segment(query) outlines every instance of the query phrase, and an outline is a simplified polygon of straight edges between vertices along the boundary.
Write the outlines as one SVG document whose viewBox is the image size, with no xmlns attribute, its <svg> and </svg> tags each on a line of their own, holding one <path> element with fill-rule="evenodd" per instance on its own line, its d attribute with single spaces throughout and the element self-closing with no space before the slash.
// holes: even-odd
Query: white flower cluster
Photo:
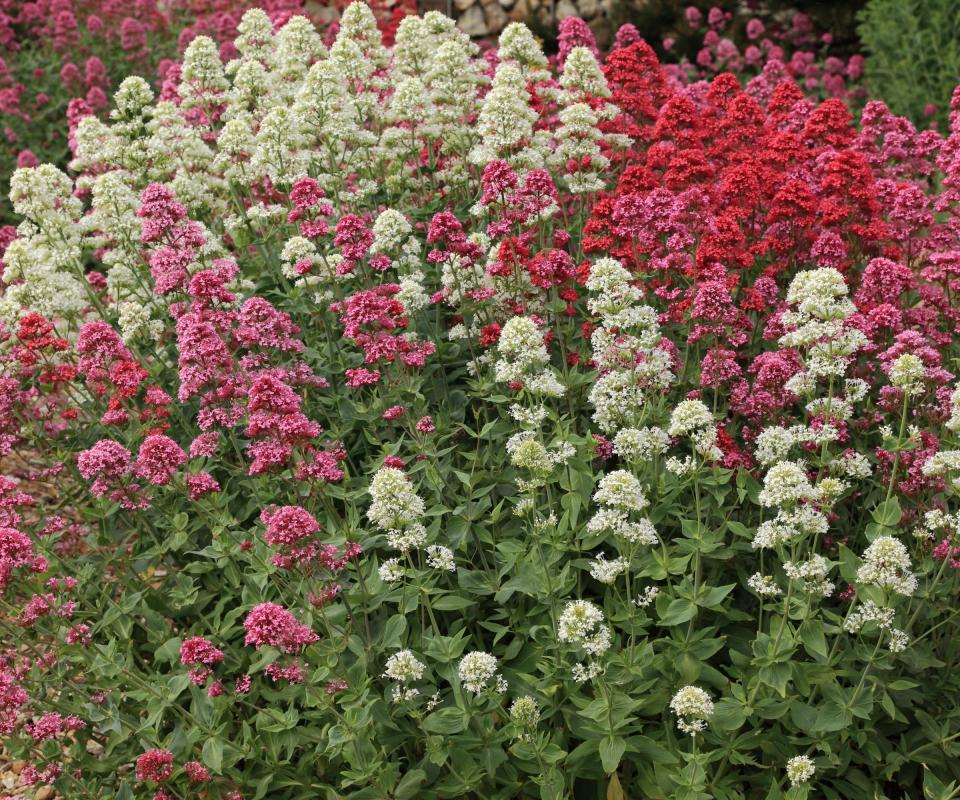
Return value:
<svg viewBox="0 0 960 800">
<path fill-rule="evenodd" d="M 926 374 L 925 365 L 919 356 L 909 353 L 905 353 L 896 358 L 889 367 L 888 375 L 891 385 L 900 389 L 908 396 L 914 396 L 920 394 L 924 391 L 924 381 Z"/>
<path fill-rule="evenodd" d="M 786 510 L 780 509 L 775 518 L 762 522 L 758 527 L 752 543 L 753 549 L 775 549 L 784 544 L 812 535 L 817 536 L 825 534 L 830 526 L 825 515 L 810 505 L 802 505 Z"/>
<path fill-rule="evenodd" d="M 717 429 L 712 415 L 708 407 L 701 400 L 684 400 L 677 404 L 671 414 L 670 422 L 667 432 L 670 436 L 688 436 L 693 444 L 696 453 L 706 460 L 715 461 L 721 458 L 723 454 L 717 445 Z"/>
<path fill-rule="evenodd" d="M 781 315 L 781 322 L 789 330 L 779 340 L 781 346 L 802 349 L 805 353 L 805 369 L 789 380 L 784 388 L 800 397 L 812 395 L 819 378 L 843 378 L 853 356 L 868 343 L 866 337 L 859 329 L 846 324 L 846 320 L 855 312 L 856 308 L 848 296 L 848 288 L 841 273 L 834 268 L 819 268 L 798 273 L 790 284 L 786 300 L 793 308 Z"/>
<path fill-rule="evenodd" d="M 599 553 L 591 563 L 590 573 L 593 578 L 601 583 L 610 585 L 614 583 L 619 576 L 625 573 L 629 570 L 629 563 L 625 558 L 619 557 L 608 561 L 603 553 Z"/>
<path fill-rule="evenodd" d="M 645 427 L 641 429 L 633 428 L 624 428 L 617 433 L 613 440 L 613 446 L 615 454 L 625 461 L 632 464 L 644 464 L 667 452 L 670 445 L 670 435 L 660 427 Z"/>
<path fill-rule="evenodd" d="M 494 680 L 494 689 L 498 694 L 507 690 L 506 681 L 497 674 L 498 660 L 491 654 L 481 651 L 474 651 L 465 655 L 459 663 L 458 673 L 461 684 L 469 692 L 478 695 L 490 688 L 490 683 Z"/>
<path fill-rule="evenodd" d="M 609 531 L 626 542 L 656 545 L 659 541 L 654 525 L 646 518 L 637 519 L 634 515 L 638 512 L 642 512 L 649 504 L 640 481 L 628 470 L 615 470 L 602 477 L 593 498 L 600 506 L 588 523 L 587 528 L 590 533 L 597 534 Z"/>
<path fill-rule="evenodd" d="M 566 106 L 559 113 L 560 127 L 557 132 L 557 145 L 548 163 L 562 169 L 567 187 L 573 194 L 582 194 L 601 190 L 606 185 L 603 175 L 610 162 L 604 154 L 600 144 L 610 144 L 600 131 L 599 124 L 601 119 L 610 117 L 610 110 L 607 105 L 598 109 L 591 104 L 597 98 L 610 96 L 608 85 L 592 52 L 586 47 L 576 47 L 567 55 L 560 81 L 561 89 L 559 100 Z"/>
<path fill-rule="evenodd" d="M 396 682 L 392 692 L 392 698 L 394 702 L 411 701 L 420 693 L 416 688 L 408 685 L 420 681 L 425 671 L 425 665 L 417 659 L 411 651 L 404 649 L 395 653 L 388 658 L 383 676 Z"/>
<path fill-rule="evenodd" d="M 593 499 L 600 505 L 611 507 L 624 512 L 641 511 L 649 504 L 639 480 L 630 472 L 626 470 L 616 470 L 605 475 L 600 481 Z"/>
<path fill-rule="evenodd" d="M 532 477 L 520 481 L 522 490 L 542 485 L 556 466 L 569 460 L 575 453 L 575 448 L 566 441 L 549 448 L 540 441 L 538 431 L 524 430 L 513 435 L 507 440 L 506 449 L 513 465 L 528 471 Z"/>
<path fill-rule="evenodd" d="M 87 285 L 84 279 L 79 221 L 82 211 L 81 203 L 73 194 L 73 184 L 65 174 L 51 164 L 16 170 L 10 180 L 10 198 L 14 212 L 26 218 L 17 228 L 18 237 L 5 250 L 3 280 L 6 285 L 0 300 L 0 321 L 13 328 L 25 309 L 30 309 L 50 319 L 76 319 L 91 303 Z"/>
<path fill-rule="evenodd" d="M 389 657 L 385 667 L 384 677 L 403 683 L 415 682 L 421 679 L 426 666 L 418 660 L 410 650 L 401 650 Z"/>
<path fill-rule="evenodd" d="M 543 340 L 543 335 L 533 320 L 527 317 L 513 317 L 505 323 L 501 332 L 497 348 L 500 358 L 495 364 L 495 378 L 498 382 L 519 383 L 527 391 L 535 395 L 550 397 L 561 397 L 565 391 L 556 374 L 549 364 L 550 358 Z"/>
<path fill-rule="evenodd" d="M 927 541 L 934 541 L 938 535 L 945 535 L 950 538 L 956 531 L 960 530 L 960 520 L 956 514 L 951 514 L 939 509 L 934 509 L 925 513 L 922 522 L 912 531 L 915 538 Z"/>
<path fill-rule="evenodd" d="M 197 35 L 185 50 L 177 93 L 181 104 L 158 99 L 143 78 L 129 77 L 117 89 L 109 122 L 91 115 L 78 122 L 73 169 L 82 176 L 74 182 L 50 165 L 17 171 L 11 182 L 13 208 L 26 219 L 5 258 L 7 288 L 0 304 L 0 318 L 13 322 L 25 307 L 56 319 L 75 320 L 92 301 L 83 277 L 82 247 L 107 248 L 103 259 L 110 289 L 152 284 L 137 247 L 140 221 L 134 213 L 140 192 L 150 183 L 166 184 L 193 218 L 218 219 L 240 247 L 286 216 L 288 208 L 276 203 L 245 201 L 253 184 L 266 179 L 283 191 L 304 175 L 315 176 L 331 201 L 355 206 L 373 192 L 427 191 L 444 194 L 463 187 L 472 179 L 467 155 L 477 144 L 529 154 L 527 164 L 541 164 L 561 143 L 546 132 L 531 131 L 536 113 L 527 101 L 527 80 L 545 77 L 547 61 L 529 30 L 518 24 L 510 27 L 494 91 L 484 93 L 486 61 L 454 21 L 436 11 L 402 20 L 392 53 L 383 47 L 375 18 L 366 3 L 357 2 L 344 9 L 337 38 L 328 51 L 309 19 L 295 15 L 276 31 L 262 9 L 248 9 L 238 25 L 235 60 L 222 64 L 215 41 Z M 389 208 L 374 224 L 373 254 L 387 254 L 400 272 L 400 301 L 411 314 L 429 300 L 419 284 L 420 243 Z M 111 298 L 126 303 L 122 328 L 125 338 L 156 337 L 159 333 L 148 287 L 146 295 Z M 286 249 L 283 266 L 288 278 L 310 285 L 317 275 L 294 276 L 293 265 L 305 259 L 332 271 L 335 259 L 329 243 L 310 248 L 301 240 Z M 92 190 L 93 204 L 86 220 L 76 190 Z M 423 148 L 430 153 L 432 170 L 422 172 L 417 166 Z M 589 149 L 592 139 L 571 122 L 571 130 Z M 593 160 L 597 170 L 605 163 L 603 155 Z"/>
<path fill-rule="evenodd" d="M 841 440 L 838 423 L 851 419 L 855 404 L 864 401 L 868 386 L 862 379 L 845 377 L 851 362 L 866 340 L 862 333 L 846 323 L 855 310 L 843 274 L 829 267 L 797 273 L 787 290 L 787 301 L 791 308 L 780 316 L 787 331 L 779 340 L 781 347 L 801 351 L 805 367 L 785 383 L 785 391 L 804 400 L 806 412 L 817 420 L 815 424 L 786 427 L 774 424 L 761 431 L 756 438 L 754 454 L 759 464 L 766 468 L 758 501 L 761 506 L 777 510 L 775 516 L 759 524 L 752 543 L 754 549 L 778 549 L 788 544 L 793 550 L 828 533 L 827 511 L 850 490 L 853 482 L 869 478 L 874 471 L 869 460 L 860 453 L 847 451 L 831 457 L 830 446 Z M 830 563 L 817 554 L 806 561 L 788 561 L 783 568 L 790 581 L 798 581 L 802 590 L 815 596 L 830 596 L 835 586 L 829 579 Z M 772 576 L 757 574 L 748 579 L 748 587 L 761 597 L 781 594 Z M 811 468 L 805 460 L 790 458 L 794 447 L 820 456 Z M 820 397 L 821 378 L 827 391 Z"/>
<path fill-rule="evenodd" d="M 593 417 L 599 428 L 606 433 L 613 433 L 622 428 L 638 427 L 646 401 L 646 391 L 661 391 L 674 381 L 669 354 L 658 346 L 662 339 L 655 310 L 642 304 L 642 292 L 631 284 L 631 274 L 616 260 L 604 257 L 593 264 L 585 285 L 594 295 L 588 302 L 589 310 L 601 320 L 592 336 L 593 359 L 602 372 L 590 392 L 590 400 L 595 409 Z"/>
<path fill-rule="evenodd" d="M 637 597 L 632 600 L 632 603 L 639 608 L 646 608 L 653 604 L 659 592 L 659 588 L 655 586 L 647 586 Z"/>
<path fill-rule="evenodd" d="M 431 545 L 426 547 L 427 558 L 426 559 L 428 565 L 433 568 L 441 571 L 452 572 L 456 572 L 456 566 L 453 553 L 449 548 L 438 545 Z"/>
<path fill-rule="evenodd" d="M 782 594 L 782 592 L 775 582 L 773 577 L 768 575 L 763 575 L 759 572 L 752 575 L 747 581 L 747 585 L 753 592 L 762 597 L 769 596 L 776 596 Z"/>
<path fill-rule="evenodd" d="M 405 574 L 404 568 L 399 562 L 398 558 L 394 557 L 386 560 L 378 567 L 378 575 L 381 581 L 385 583 L 394 583 L 402 580 Z"/>
<path fill-rule="evenodd" d="M 911 596 L 917 588 L 917 580 L 913 573 L 909 552 L 902 542 L 891 536 L 878 536 L 867 548 L 863 555 L 863 563 L 856 574 L 858 582 L 891 590 L 903 596 Z"/>
<path fill-rule="evenodd" d="M 524 741 L 530 739 L 539 722 L 541 714 L 540 709 L 535 699 L 527 694 L 514 700 L 510 707 L 509 712 L 511 722 L 521 730 L 519 738 Z"/>
<path fill-rule="evenodd" d="M 765 476 L 763 487 L 758 498 L 760 505 L 767 507 L 791 507 L 803 501 L 815 500 L 816 496 L 816 491 L 811 483 L 807 473 L 807 465 L 801 461 L 779 461 L 769 468 Z"/>
<path fill-rule="evenodd" d="M 783 564 L 784 572 L 790 580 L 798 581 L 800 590 L 817 597 L 829 597 L 833 592 L 836 586 L 829 580 L 830 564 L 823 556 L 815 554 L 805 562 L 796 562 L 788 561 Z"/>
<path fill-rule="evenodd" d="M 844 628 L 846 632 L 853 634 L 859 633 L 863 627 L 869 623 L 875 623 L 880 630 L 888 634 L 887 646 L 890 651 L 895 653 L 903 651 L 909 643 L 909 637 L 901 630 L 893 626 L 895 615 L 894 609 L 880 606 L 869 600 L 865 600 L 856 610 L 850 612 L 844 622 Z"/>
<path fill-rule="evenodd" d="M 558 622 L 558 638 L 560 642 L 574 644 L 583 649 L 589 656 L 588 663 L 577 663 L 573 669 L 573 677 L 578 682 L 585 682 L 600 674 L 602 667 L 597 660 L 606 653 L 612 644 L 611 630 L 604 622 L 603 612 L 592 602 L 585 600 L 576 600 L 568 603 L 560 615 Z"/>
<path fill-rule="evenodd" d="M 922 466 L 922 471 L 925 476 L 948 476 L 954 489 L 960 489 L 960 450 L 943 450 L 933 454 Z"/>
<path fill-rule="evenodd" d="M 797 786 L 806 783 L 812 778 L 815 773 L 815 766 L 813 761 L 809 756 L 803 755 L 799 755 L 788 760 L 786 766 L 786 775 L 792 786 Z"/>
<path fill-rule="evenodd" d="M 471 150 L 469 157 L 474 164 L 485 164 L 496 159 L 504 159 L 516 169 L 527 170 L 543 166 L 546 148 L 541 142 L 539 146 L 533 146 L 534 130 L 537 114 L 528 101 L 525 77 L 516 64 L 504 60 L 498 67 L 494 76 L 491 89 L 485 98 L 477 122 L 477 129 L 481 137 L 481 142 Z"/>
<path fill-rule="evenodd" d="M 950 430 L 955 432 L 960 431 L 960 386 L 951 393 L 950 400 L 950 410 L 951 414 L 949 419 L 946 423 L 946 427 Z"/>
<path fill-rule="evenodd" d="M 687 733 L 694 737 L 706 728 L 707 722 L 714 712 L 714 704 L 710 696 L 704 689 L 691 685 L 682 688 L 675 694 L 670 703 L 671 710 L 677 717 L 677 726 L 682 732 Z"/>
<path fill-rule="evenodd" d="M 422 516 L 424 509 L 423 501 L 415 492 L 410 481 L 401 470 L 391 467 L 382 467 L 375 475 L 368 490 L 374 500 L 368 512 L 369 519 L 381 528 L 399 527 L 415 522 Z"/>
<path fill-rule="evenodd" d="M 426 543 L 427 533 L 421 521 L 424 510 L 423 500 L 418 496 L 408 478 L 401 470 L 390 467 L 382 467 L 373 477 L 369 489 L 372 500 L 367 516 L 374 525 L 386 533 L 388 542 L 391 547 L 403 553 L 422 547 Z"/>
<path fill-rule="evenodd" d="M 754 454 L 760 465 L 769 466 L 777 462 L 785 460 L 795 446 L 812 445 L 817 447 L 837 441 L 840 434 L 834 424 L 823 424 L 815 428 L 803 425 L 795 425 L 788 428 L 777 425 L 767 427 L 756 437 Z M 868 460 L 859 453 L 849 452 L 841 455 L 830 464 L 830 470 L 832 474 L 858 479 L 868 478 L 872 471 Z M 832 409 L 835 416 L 838 408 L 834 403 Z M 823 412 L 829 411 L 824 407 Z M 817 404 L 816 400 L 810 404 Z"/>
</svg>

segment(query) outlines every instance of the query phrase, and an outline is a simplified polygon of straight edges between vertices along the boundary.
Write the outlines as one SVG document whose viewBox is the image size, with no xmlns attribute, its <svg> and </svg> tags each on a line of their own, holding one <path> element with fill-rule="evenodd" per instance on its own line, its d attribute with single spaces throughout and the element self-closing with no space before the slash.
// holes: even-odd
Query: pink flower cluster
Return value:
<svg viewBox="0 0 960 800">
<path fill-rule="evenodd" d="M 185 639 L 181 644 L 180 653 L 181 664 L 193 666 L 189 673 L 192 682 L 199 686 L 204 685 L 212 674 L 212 666 L 224 660 L 225 654 L 205 638 L 197 636 Z"/>
<path fill-rule="evenodd" d="M 319 641 L 319 637 L 307 626 L 301 623 L 288 611 L 277 604 L 268 602 L 257 605 L 247 614 L 243 624 L 246 632 L 244 642 L 248 646 L 252 645 L 258 649 L 264 646 L 270 646 L 288 654 L 298 653 L 311 644 Z"/>
</svg>

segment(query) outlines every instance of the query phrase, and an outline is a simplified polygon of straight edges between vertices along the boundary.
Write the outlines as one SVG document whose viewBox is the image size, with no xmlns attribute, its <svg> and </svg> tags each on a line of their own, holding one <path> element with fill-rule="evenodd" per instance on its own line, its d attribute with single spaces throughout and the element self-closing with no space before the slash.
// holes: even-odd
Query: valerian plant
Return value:
<svg viewBox="0 0 960 800">
<path fill-rule="evenodd" d="M 728 75 L 687 87 L 672 84 L 642 40 L 613 50 L 600 65 L 589 41 L 549 61 L 524 25 L 510 25 L 486 58 L 441 14 L 406 18 L 386 49 L 367 6 L 351 5 L 329 49 L 304 17 L 276 28 L 262 11 L 245 14 L 230 62 L 202 35 L 188 46 L 179 75 L 158 97 L 137 77 L 120 84 L 108 123 L 92 115 L 76 122 L 71 176 L 45 165 L 12 175 L 12 202 L 23 220 L 3 255 L 0 445 L 10 474 L 0 482 L 0 730 L 28 785 L 51 784 L 66 798 L 797 798 L 954 797 L 958 773 L 957 592 L 960 393 L 953 385 L 960 218 L 956 201 L 960 111 L 945 141 L 870 103 L 857 127 L 840 99 L 816 105 L 773 69 L 743 88 Z"/>
</svg>

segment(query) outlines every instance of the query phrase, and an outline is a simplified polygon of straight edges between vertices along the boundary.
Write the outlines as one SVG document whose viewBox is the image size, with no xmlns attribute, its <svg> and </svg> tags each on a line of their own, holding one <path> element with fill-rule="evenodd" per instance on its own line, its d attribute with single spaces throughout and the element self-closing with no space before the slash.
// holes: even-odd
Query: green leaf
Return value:
<svg viewBox="0 0 960 800">
<path fill-rule="evenodd" d="M 214 737 L 206 739 L 202 748 L 202 760 L 215 774 L 219 774 L 222 768 L 223 752 L 223 741 L 218 738 Z"/>
<path fill-rule="evenodd" d="M 541 800 L 564 800 L 567 796 L 566 787 L 563 775 L 560 771 L 555 768 L 550 768 L 543 776 L 539 782 L 540 788 Z"/>
<path fill-rule="evenodd" d="M 812 728 L 813 731 L 822 733 L 838 731 L 842 730 L 852 723 L 852 715 L 842 706 L 833 702 L 826 702 L 818 709 L 816 719 Z"/>
<path fill-rule="evenodd" d="M 662 614 L 659 621 L 661 626 L 673 626 L 688 622 L 697 614 L 697 605 L 693 602 L 684 598 L 679 598 L 670 602 L 664 614 Z"/>
<path fill-rule="evenodd" d="M 423 727 L 428 732 L 447 735 L 461 732 L 466 729 L 469 719 L 468 715 L 458 708 L 443 708 L 424 718 Z"/>
<path fill-rule="evenodd" d="M 384 627 L 382 642 L 383 647 L 389 649 L 398 648 L 401 642 L 401 638 L 407 626 L 405 615 L 397 614 L 389 619 Z"/>
<path fill-rule="evenodd" d="M 697 600 L 698 605 L 707 608 L 713 608 L 720 605 L 730 592 L 735 588 L 736 584 L 728 584 L 728 585 L 716 587 L 701 587 L 701 595 Z"/>
<path fill-rule="evenodd" d="M 607 774 L 613 773 L 618 767 L 623 754 L 626 748 L 626 741 L 620 737 L 609 735 L 600 741 L 599 746 L 599 750 L 602 767 Z"/>
<path fill-rule="evenodd" d="M 920 685 L 915 682 L 903 679 L 898 679 L 884 685 L 886 689 L 896 691 L 903 691 L 916 688 Z"/>
<path fill-rule="evenodd" d="M 854 553 L 844 545 L 841 544 L 839 548 L 840 564 L 840 574 L 847 583 L 855 583 L 858 570 L 861 564 L 861 559 Z"/>
<path fill-rule="evenodd" d="M 956 783 L 952 782 L 948 785 L 944 785 L 942 781 L 933 773 L 927 765 L 924 765 L 923 791 L 925 800 L 953 800 L 957 795 Z"/>
<path fill-rule="evenodd" d="M 745 723 L 747 716 L 744 706 L 739 702 L 731 698 L 723 698 L 715 704 L 714 714 L 711 718 L 711 725 L 719 730 L 734 731 L 740 728 Z"/>
<path fill-rule="evenodd" d="M 476 599 L 453 594 L 449 594 L 434 600 L 431 604 L 433 609 L 443 611 L 449 611 L 462 610 L 472 607 L 476 605 Z"/>
<path fill-rule="evenodd" d="M 894 527 L 898 525 L 902 515 L 899 501 L 896 497 L 892 497 L 879 504 L 871 511 L 871 515 L 874 521 L 879 525 L 886 527 Z"/>
<path fill-rule="evenodd" d="M 425 771 L 421 769 L 414 769 L 404 775 L 394 789 L 393 794 L 395 800 L 407 800 L 414 797 L 419 791 L 422 785 L 427 779 L 427 775 Z"/>
<path fill-rule="evenodd" d="M 183 640 L 179 637 L 175 637 L 168 640 L 156 650 L 154 658 L 159 662 L 164 663 L 172 663 L 178 660 L 180 648 Z"/>
<path fill-rule="evenodd" d="M 646 736 L 633 736 L 629 741 L 631 752 L 636 752 L 646 760 L 656 763 L 671 765 L 677 763 L 677 758 L 674 752 L 664 747 L 654 740 Z"/>
<path fill-rule="evenodd" d="M 828 650 L 825 638 L 822 621 L 818 619 L 808 619 L 800 626 L 799 633 L 799 638 L 808 654 L 815 658 L 821 657 L 825 660 L 828 655 Z"/>
</svg>

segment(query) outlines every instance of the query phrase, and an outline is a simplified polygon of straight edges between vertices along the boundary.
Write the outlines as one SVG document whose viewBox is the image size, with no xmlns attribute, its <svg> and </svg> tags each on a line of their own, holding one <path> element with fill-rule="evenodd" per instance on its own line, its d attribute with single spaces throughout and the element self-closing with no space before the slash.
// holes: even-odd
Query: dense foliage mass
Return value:
<svg viewBox="0 0 960 800">
<path fill-rule="evenodd" d="M 871 0 L 860 13 L 859 34 L 869 58 L 866 63 L 868 80 L 872 92 L 883 98 L 894 112 L 908 116 L 918 124 L 925 121 L 945 125 L 950 111 L 950 101 L 960 66 L 960 6 L 950 0 Z"/>
<path fill-rule="evenodd" d="M 228 63 L 212 39 L 196 36 L 159 96 L 139 77 L 121 82 L 108 121 L 85 115 L 72 128 L 72 178 L 49 164 L 15 172 L 10 199 L 24 220 L 3 254 L 0 450 L 17 468 L 0 486 L 0 729 L 9 750 L 29 762 L 22 777 L 75 798 L 801 798 L 952 797 L 960 772 L 957 612 L 960 394 L 953 376 L 960 249 L 960 96 L 946 140 L 869 102 L 857 126 L 843 100 L 810 101 L 774 60 L 744 88 L 729 74 L 685 86 L 669 78 L 647 44 L 627 32 L 600 66 L 589 30 L 568 22 L 554 63 L 519 23 L 485 57 L 440 14 L 404 18 L 388 50 L 366 5 L 351 5 L 330 48 L 302 16 L 276 28 L 262 10 L 245 13 Z"/>
</svg>

